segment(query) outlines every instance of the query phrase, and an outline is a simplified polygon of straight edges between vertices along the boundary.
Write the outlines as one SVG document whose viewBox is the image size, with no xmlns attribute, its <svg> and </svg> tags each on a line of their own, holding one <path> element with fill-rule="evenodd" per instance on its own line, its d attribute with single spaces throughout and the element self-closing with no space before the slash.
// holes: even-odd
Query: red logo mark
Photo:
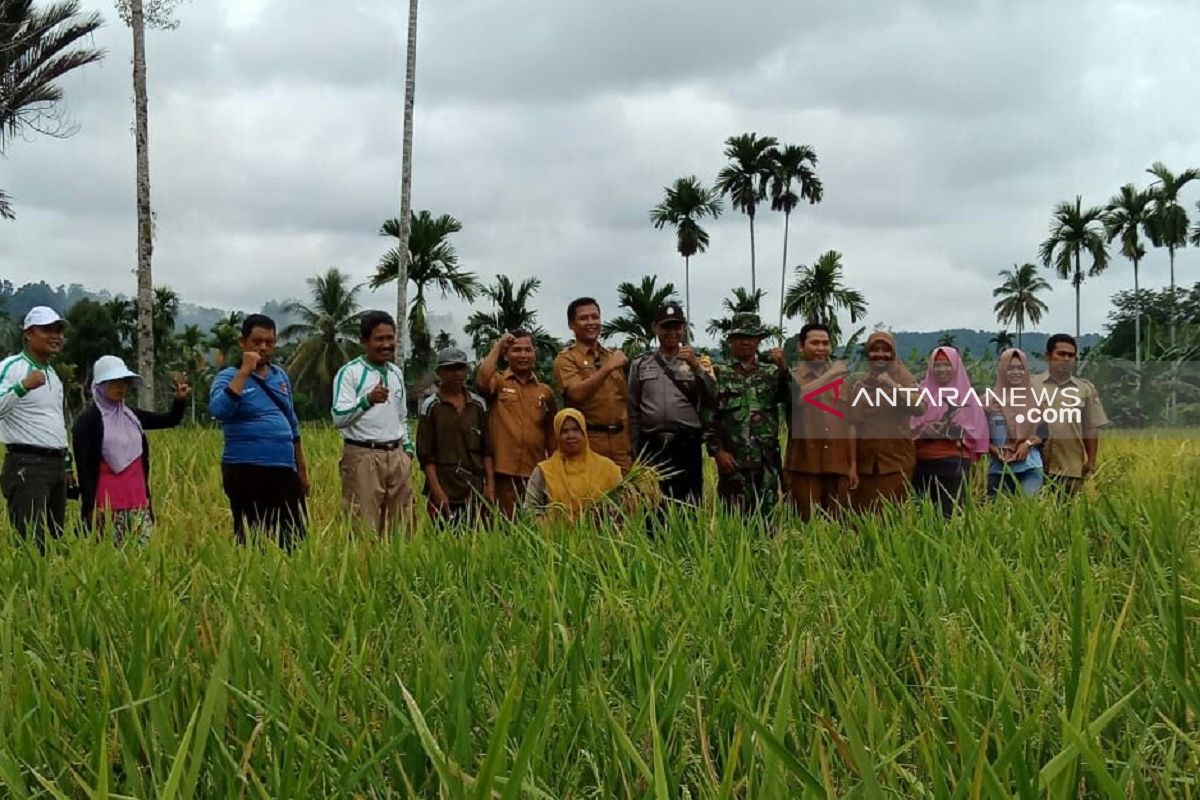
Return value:
<svg viewBox="0 0 1200 800">
<path fill-rule="evenodd" d="M 832 390 L 834 400 L 840 400 L 840 388 L 845 383 L 846 379 L 842 377 L 833 381 L 803 395 L 802 399 L 806 402 L 840 419 L 844 419 L 844 414 L 836 409 L 816 399 L 816 397 Z"/>
</svg>

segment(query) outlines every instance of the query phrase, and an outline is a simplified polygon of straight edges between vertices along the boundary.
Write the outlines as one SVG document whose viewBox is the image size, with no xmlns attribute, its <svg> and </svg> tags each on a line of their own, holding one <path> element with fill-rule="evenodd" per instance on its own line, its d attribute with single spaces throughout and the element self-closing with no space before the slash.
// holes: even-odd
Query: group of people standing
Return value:
<svg viewBox="0 0 1200 800">
<path fill-rule="evenodd" d="M 889 332 L 874 332 L 866 342 L 866 368 L 854 376 L 845 362 L 833 360 L 830 330 L 815 322 L 799 333 L 800 362 L 790 366 L 783 349 L 760 352 L 767 333 L 756 314 L 739 314 L 726 342 L 730 363 L 715 365 L 687 345 L 688 322 L 680 305 L 667 302 L 654 320 L 659 347 L 634 359 L 601 345 L 601 308 L 592 297 L 571 302 L 566 317 L 574 339 L 554 360 L 554 389 L 536 376 L 536 340 L 528 330 L 506 332 L 479 362 L 472 389 L 467 353 L 450 347 L 437 353 L 435 389 L 418 403 L 416 436 L 410 438 L 404 373 L 395 365 L 396 322 L 383 311 L 367 311 L 360 320 L 362 355 L 343 366 L 335 376 L 330 416 L 344 443 L 339 469 L 344 510 L 362 525 L 382 533 L 411 528 L 415 520 L 414 459 L 424 475 L 424 502 L 429 516 L 456 525 L 489 514 L 564 514 L 573 519 L 615 493 L 637 462 L 652 465 L 662 497 L 693 506 L 702 502 L 705 452 L 716 462 L 718 501 L 742 512 L 768 512 L 785 499 L 805 521 L 816 513 L 871 512 L 916 493 L 928 496 L 948 517 L 962 504 L 974 463 L 988 456 L 987 493 L 1039 491 L 1047 479 L 1066 493 L 1075 492 L 1096 467 L 1098 432 L 1108 422 L 1094 386 L 1074 374 L 1078 346 L 1068 334 L 1053 335 L 1046 346 L 1047 373 L 1032 376 L 1026 354 L 1014 348 L 1001 354 L 994 390 L 981 402 L 954 347 L 936 347 L 920 382 L 905 367 Z M 93 404 L 75 421 L 74 434 L 75 483 L 63 410 L 63 385 L 48 362 L 62 347 L 65 323 L 52 309 L 39 306 L 24 319 L 24 352 L 0 361 L 0 438 L 7 447 L 0 483 L 11 523 L 21 533 L 62 533 L 67 495 L 80 494 L 84 524 L 109 526 L 117 537 L 146 538 L 152 528 L 147 431 L 179 424 L 191 387 L 176 384 L 172 409 L 160 415 L 130 408 L 124 400 L 139 378 L 115 355 L 99 359 L 93 371 Z M 276 324 L 264 315 L 249 315 L 242 324 L 240 364 L 219 371 L 210 390 L 209 410 L 223 428 L 222 482 L 240 542 L 252 528 L 273 531 L 285 548 L 304 536 L 309 478 L 289 375 L 274 362 Z M 1081 411 L 1047 423 L 1042 412 L 1058 403 Z M 895 401 L 884 405 L 859 401 L 882 393 Z"/>
</svg>

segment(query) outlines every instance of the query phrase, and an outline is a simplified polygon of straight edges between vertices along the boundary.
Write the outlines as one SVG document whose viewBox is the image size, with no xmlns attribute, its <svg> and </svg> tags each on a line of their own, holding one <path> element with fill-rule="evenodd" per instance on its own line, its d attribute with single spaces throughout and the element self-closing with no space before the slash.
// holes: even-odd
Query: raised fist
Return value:
<svg viewBox="0 0 1200 800">
<path fill-rule="evenodd" d="M 368 394 L 367 398 L 371 405 L 377 405 L 385 403 L 389 400 L 390 390 L 381 382 L 375 385 Z"/>
<path fill-rule="evenodd" d="M 243 373 L 248 375 L 253 373 L 257 369 L 261 359 L 259 353 L 255 351 L 244 351 L 242 355 L 242 360 L 240 369 Z"/>
<path fill-rule="evenodd" d="M 47 380 L 46 372 L 39 370 L 32 370 L 26 376 L 22 382 L 23 388 L 27 391 L 32 391 L 46 384 Z"/>
</svg>

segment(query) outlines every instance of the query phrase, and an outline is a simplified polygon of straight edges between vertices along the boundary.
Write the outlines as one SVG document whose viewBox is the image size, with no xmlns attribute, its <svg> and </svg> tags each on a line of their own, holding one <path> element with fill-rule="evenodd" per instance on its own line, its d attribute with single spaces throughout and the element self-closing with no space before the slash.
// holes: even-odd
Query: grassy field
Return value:
<svg viewBox="0 0 1200 800">
<path fill-rule="evenodd" d="M 218 432 L 154 433 L 155 491 L 161 526 L 148 550 L 73 540 L 45 556 L 0 540 L 0 797 L 116 798 L 531 797 L 595 798 L 1200 797 L 1200 440 L 1147 437 L 1106 441 L 1101 472 L 1087 498 L 974 504 L 948 525 L 923 506 L 896 509 L 884 519 L 801 526 L 785 517 L 771 536 L 737 518 L 705 514 L 674 519 L 669 534 L 648 542 L 635 520 L 625 530 L 510 527 L 454 538 L 423 530 L 414 538 L 379 543 L 349 536 L 337 517 L 336 434 L 325 430 L 308 436 L 315 485 L 313 537 L 294 554 L 233 546 L 218 477 Z"/>
</svg>

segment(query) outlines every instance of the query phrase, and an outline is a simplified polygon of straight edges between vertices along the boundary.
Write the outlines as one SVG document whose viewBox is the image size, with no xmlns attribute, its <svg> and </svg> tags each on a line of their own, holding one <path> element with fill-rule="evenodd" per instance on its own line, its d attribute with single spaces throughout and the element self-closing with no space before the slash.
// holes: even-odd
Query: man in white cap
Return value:
<svg viewBox="0 0 1200 800">
<path fill-rule="evenodd" d="M 70 468 L 68 457 L 68 441 L 65 423 L 63 383 L 48 362 L 63 348 L 65 322 L 52 308 L 40 306 L 30 310 L 23 322 L 24 350 L 0 362 L 0 440 L 5 444 L 6 454 L 0 477 L 0 489 L 6 501 L 9 520 L 16 531 L 25 538 L 32 533 L 39 546 L 43 546 L 46 531 L 55 537 L 61 536 L 64 527 Z"/>
</svg>

